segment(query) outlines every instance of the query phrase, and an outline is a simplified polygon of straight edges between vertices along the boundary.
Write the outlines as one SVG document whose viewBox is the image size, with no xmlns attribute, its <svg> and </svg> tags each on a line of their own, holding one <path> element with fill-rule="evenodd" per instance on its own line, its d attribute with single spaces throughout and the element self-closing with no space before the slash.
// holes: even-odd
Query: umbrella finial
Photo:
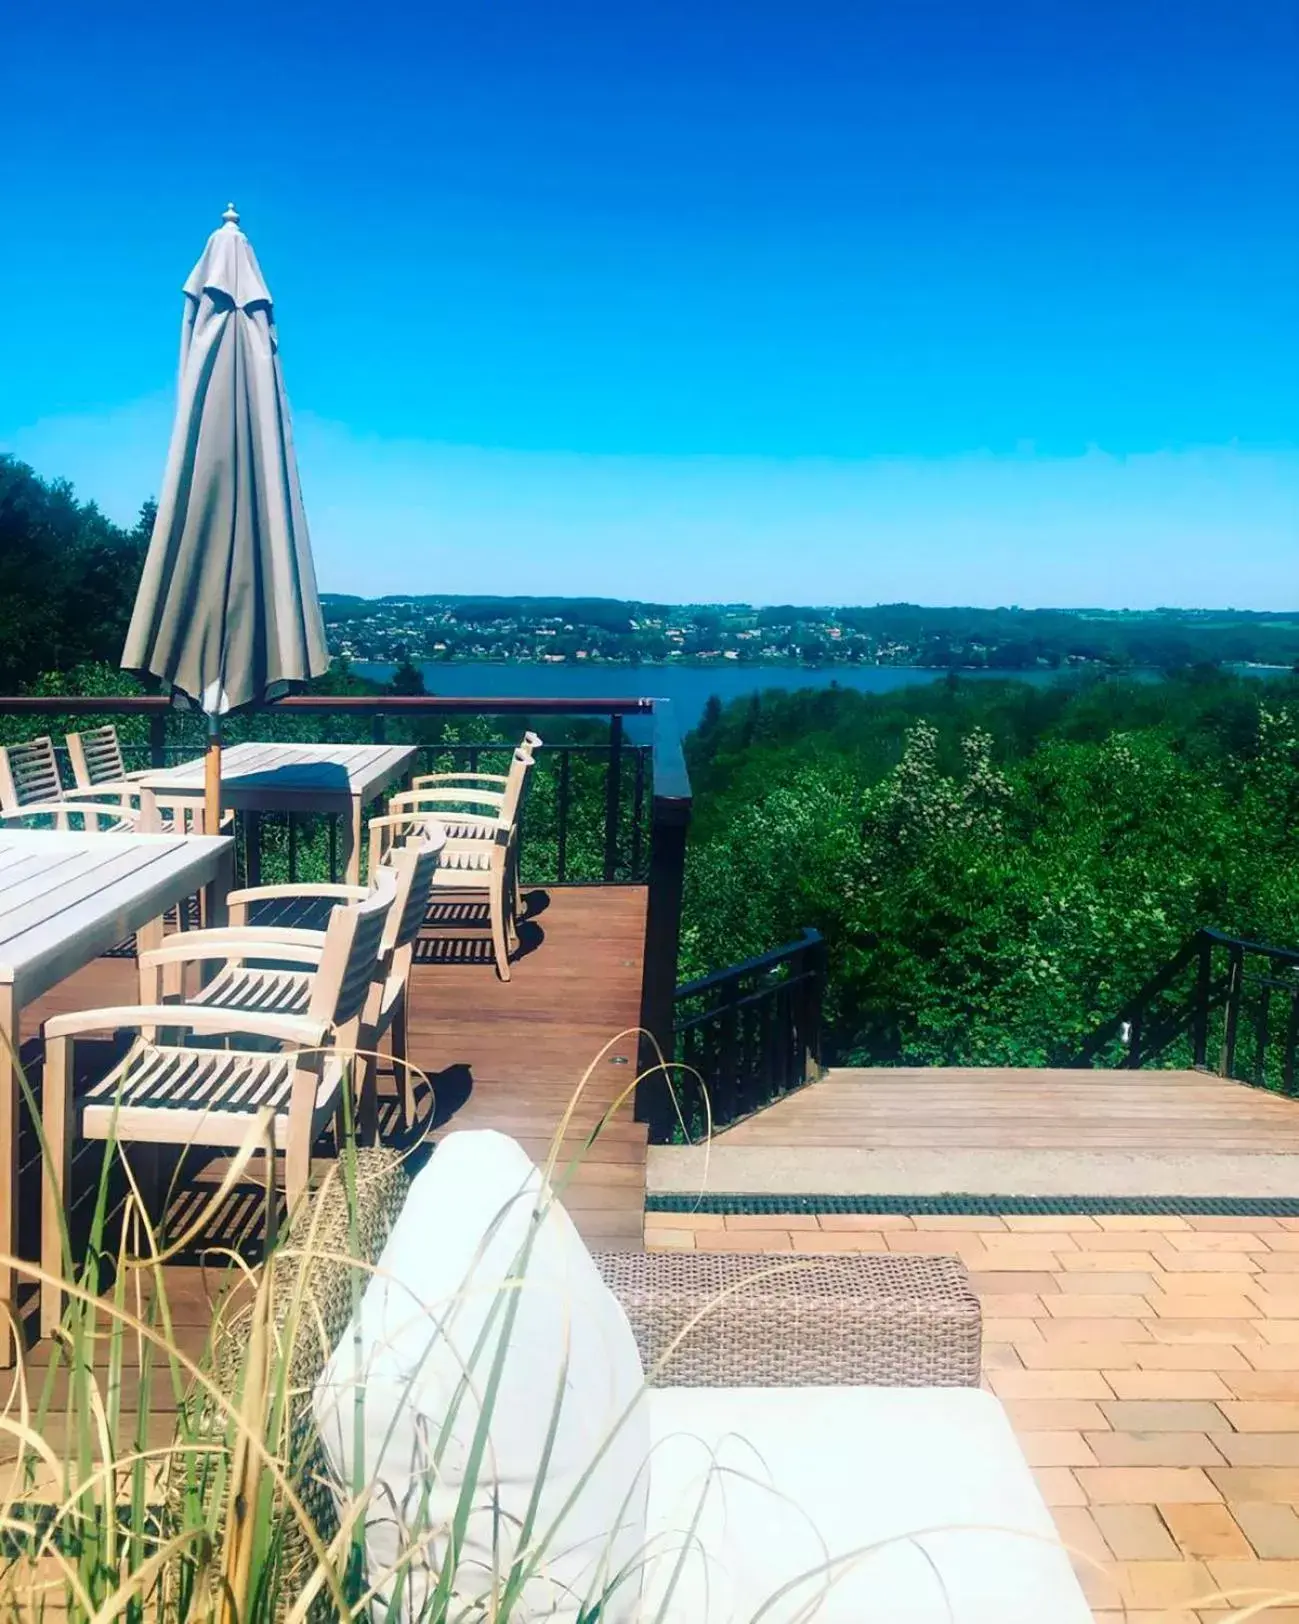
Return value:
<svg viewBox="0 0 1299 1624">
<path fill-rule="evenodd" d="M 237 227 L 239 223 L 239 216 L 232 202 L 227 204 L 226 209 L 222 217 L 223 223 Z"/>
</svg>

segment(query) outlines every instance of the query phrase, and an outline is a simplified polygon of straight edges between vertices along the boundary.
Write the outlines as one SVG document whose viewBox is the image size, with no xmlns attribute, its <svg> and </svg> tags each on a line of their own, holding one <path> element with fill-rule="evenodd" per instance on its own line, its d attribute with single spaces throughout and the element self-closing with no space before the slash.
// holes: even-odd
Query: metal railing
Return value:
<svg viewBox="0 0 1299 1624">
<path fill-rule="evenodd" d="M 1242 939 L 1209 927 L 1203 928 L 1114 1017 L 1092 1034 L 1078 1054 L 1079 1065 L 1107 1064 L 1124 1069 L 1181 1064 L 1290 1095 L 1299 1094 L 1299 950 L 1280 948 Z"/>
<path fill-rule="evenodd" d="M 411 771 L 504 770 L 518 730 L 530 723 L 545 735 L 547 718 L 608 728 L 603 739 L 553 742 L 539 752 L 523 826 L 521 861 L 524 882 L 531 885 L 647 885 L 646 924 L 642 974 L 640 1071 L 648 1072 L 658 1051 L 671 1052 L 686 839 L 693 799 L 671 702 L 645 699 L 446 698 L 438 696 L 298 695 L 228 719 L 226 740 L 409 743 L 418 751 Z M 0 698 L 0 744 L 46 731 L 61 748 L 63 733 L 107 720 L 117 721 L 126 766 L 167 766 L 203 753 L 203 719 L 153 695 L 26 695 Z M 236 866 L 241 883 L 339 875 L 339 820 L 320 814 L 256 814 L 239 819 Z M 513 719 L 504 739 L 465 741 L 447 735 L 457 718 Z M 649 1114 L 663 1079 L 650 1077 L 637 1090 L 637 1115 Z M 636 717 L 649 724 L 651 743 L 628 739 L 626 722 Z"/>
<path fill-rule="evenodd" d="M 818 931 L 809 930 L 797 941 L 750 960 L 684 984 L 675 989 L 673 1099 L 664 1099 L 650 1119 L 651 1137 L 661 1141 L 684 1135 L 697 1140 L 710 1128 L 720 1129 L 821 1075 L 821 1025 L 826 963 L 825 945 Z"/>
</svg>

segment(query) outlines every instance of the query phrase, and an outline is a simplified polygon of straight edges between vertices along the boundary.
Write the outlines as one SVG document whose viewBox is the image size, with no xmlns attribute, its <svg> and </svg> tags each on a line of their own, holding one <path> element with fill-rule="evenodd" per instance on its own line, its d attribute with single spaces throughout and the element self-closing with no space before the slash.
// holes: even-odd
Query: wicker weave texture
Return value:
<svg viewBox="0 0 1299 1624">
<path fill-rule="evenodd" d="M 351 1319 L 355 1292 L 363 1290 L 409 1192 L 410 1182 L 400 1151 L 376 1145 L 356 1150 L 354 1207 L 340 1169 L 309 1200 L 277 1256 L 269 1309 L 277 1334 L 283 1336 L 296 1310 L 296 1334 L 288 1350 L 286 1435 L 281 1441 L 281 1456 L 291 1482 L 325 1543 L 337 1532 L 337 1515 L 329 1484 L 329 1468 L 312 1421 L 311 1400 L 316 1380 Z M 215 1330 L 210 1375 L 218 1389 L 233 1401 L 240 1392 L 250 1328 L 251 1307 L 246 1304 L 221 1318 Z M 300 1523 L 285 1507 L 279 1510 L 282 1612 L 294 1601 L 317 1561 Z M 231 1431 L 225 1416 L 202 1391 L 190 1396 L 191 1423 L 198 1438 L 229 1446 Z M 183 1526 L 183 1485 L 175 1480 L 169 1485 L 168 1506 L 173 1528 Z M 310 1613 L 313 1620 L 333 1617 L 327 1594 Z M 209 1478 L 201 1490 L 205 1503 L 213 1487 Z M 355 1257 L 356 1267 L 343 1261 Z"/>
<path fill-rule="evenodd" d="M 955 1257 L 862 1254 L 830 1257 L 645 1252 L 596 1254 L 596 1263 L 631 1321 L 648 1381 L 660 1386 L 976 1386 L 980 1380 L 981 1312 L 963 1264 Z"/>
</svg>

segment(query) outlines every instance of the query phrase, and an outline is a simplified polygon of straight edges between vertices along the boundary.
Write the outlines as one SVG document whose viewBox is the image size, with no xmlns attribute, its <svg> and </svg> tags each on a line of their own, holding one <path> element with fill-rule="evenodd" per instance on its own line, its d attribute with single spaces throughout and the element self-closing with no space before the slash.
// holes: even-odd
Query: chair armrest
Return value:
<svg viewBox="0 0 1299 1624">
<path fill-rule="evenodd" d="M 248 1034 L 309 1048 L 321 1047 L 329 1032 L 328 1024 L 305 1016 L 291 1016 L 182 1004 L 111 1007 L 56 1016 L 46 1021 L 42 1035 L 49 1040 L 124 1028 L 163 1028 L 187 1030 L 207 1035 Z"/>
<path fill-rule="evenodd" d="M 109 781 L 97 785 L 70 788 L 63 791 L 62 798 L 66 801 L 89 801 L 107 802 L 118 805 L 129 805 L 133 798 L 138 799 L 139 791 L 133 789 L 123 781 Z"/>
<path fill-rule="evenodd" d="M 76 811 L 76 807 L 69 808 L 65 800 L 26 803 L 8 810 L 0 812 L 0 819 L 14 820 L 31 816 L 45 816 L 66 815 L 71 810 Z M 115 809 L 115 805 L 110 802 L 110 809 Z"/>
<path fill-rule="evenodd" d="M 270 885 L 232 891 L 227 894 L 227 906 L 245 905 L 265 900 L 289 899 L 298 897 L 335 898 L 343 902 L 363 902 L 371 896 L 371 890 L 366 886 L 323 882 L 319 883 L 297 883 Z"/>
<path fill-rule="evenodd" d="M 138 963 L 141 970 L 169 964 L 252 958 L 281 960 L 285 962 L 318 966 L 323 953 L 325 933 L 305 930 L 278 930 L 272 927 L 232 927 L 179 933 L 159 947 L 139 954 Z"/>
<path fill-rule="evenodd" d="M 0 826 L 16 826 L 26 819 L 34 817 L 47 817 L 55 819 L 59 832 L 67 831 L 67 817 L 80 815 L 87 818 L 93 812 L 117 816 L 120 820 L 112 832 L 118 832 L 134 828 L 138 820 L 138 814 L 120 798 L 84 797 L 80 799 L 62 798 L 58 801 L 34 802 L 0 813 Z M 106 832 L 100 828 L 92 832 Z"/>
<path fill-rule="evenodd" d="M 462 804 L 467 802 L 500 808 L 505 797 L 500 792 L 462 788 L 435 788 L 406 792 L 394 797 L 389 805 L 396 805 L 399 811 L 407 811 L 416 815 L 425 808 L 426 803 L 431 807 Z"/>
<path fill-rule="evenodd" d="M 666 1252 L 595 1253 L 597 1267 L 629 1317 L 649 1382 L 664 1386 L 976 1386 L 980 1380 L 981 1312 L 964 1266 L 957 1258 L 910 1255 L 713 1254 Z"/>
</svg>

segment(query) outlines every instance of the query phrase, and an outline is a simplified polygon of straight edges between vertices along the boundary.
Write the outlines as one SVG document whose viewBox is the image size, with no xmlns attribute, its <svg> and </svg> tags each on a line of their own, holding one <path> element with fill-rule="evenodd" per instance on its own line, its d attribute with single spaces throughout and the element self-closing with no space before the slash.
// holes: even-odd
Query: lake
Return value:
<svg viewBox="0 0 1299 1624">
<path fill-rule="evenodd" d="M 945 673 L 928 668 L 892 666 L 837 666 L 814 668 L 791 665 L 744 665 L 730 662 L 710 666 L 656 665 L 513 664 L 504 662 L 456 661 L 424 663 L 422 670 L 427 692 L 445 697 L 655 698 L 672 700 L 682 733 L 698 725 L 709 697 L 715 694 L 725 703 L 769 688 L 792 690 L 836 686 L 865 693 L 886 693 L 906 686 L 945 681 Z M 1013 678 L 1038 684 L 1059 680 L 1065 673 L 1039 670 L 1024 673 L 960 672 L 961 679 L 980 680 Z M 360 675 L 378 682 L 390 681 L 394 665 L 358 661 L 353 668 Z"/>
</svg>

